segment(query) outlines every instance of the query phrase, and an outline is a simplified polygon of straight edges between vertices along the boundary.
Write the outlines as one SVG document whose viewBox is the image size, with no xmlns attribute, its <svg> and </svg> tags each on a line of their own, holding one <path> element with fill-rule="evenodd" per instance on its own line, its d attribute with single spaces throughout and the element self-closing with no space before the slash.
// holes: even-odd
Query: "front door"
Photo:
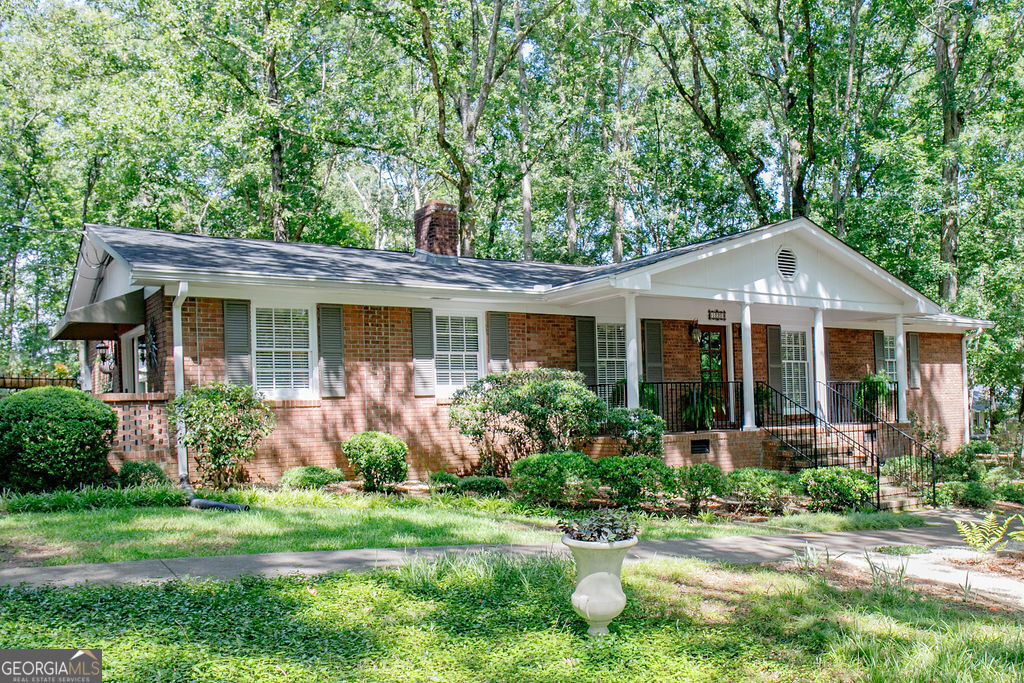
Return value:
<svg viewBox="0 0 1024 683">
<path fill-rule="evenodd" d="M 701 382 L 704 390 L 712 393 L 716 402 L 715 421 L 727 419 L 726 371 L 725 340 L 726 328 L 722 326 L 710 326 L 700 325 L 699 330 L 699 338 L 698 342 L 699 354 L 699 370 Z"/>
</svg>

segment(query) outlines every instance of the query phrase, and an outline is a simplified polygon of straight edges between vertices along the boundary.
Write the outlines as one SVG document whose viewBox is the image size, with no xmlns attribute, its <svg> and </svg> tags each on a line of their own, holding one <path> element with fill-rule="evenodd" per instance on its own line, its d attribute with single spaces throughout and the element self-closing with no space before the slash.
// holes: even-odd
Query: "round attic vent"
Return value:
<svg viewBox="0 0 1024 683">
<path fill-rule="evenodd" d="M 781 248 L 777 254 L 777 269 L 782 278 L 786 280 L 792 280 L 797 272 L 797 258 L 794 252 L 787 248 Z"/>
</svg>

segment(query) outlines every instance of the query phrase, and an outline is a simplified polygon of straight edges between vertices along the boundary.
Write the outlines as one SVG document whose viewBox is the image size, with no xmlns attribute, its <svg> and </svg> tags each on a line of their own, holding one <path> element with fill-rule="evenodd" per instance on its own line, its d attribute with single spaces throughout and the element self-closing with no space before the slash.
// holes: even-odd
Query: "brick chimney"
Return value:
<svg viewBox="0 0 1024 683">
<path fill-rule="evenodd" d="M 448 264 L 457 264 L 458 248 L 458 230 L 457 211 L 454 206 L 437 200 L 430 200 L 414 213 L 415 254 L 418 259 L 429 263 Z"/>
</svg>

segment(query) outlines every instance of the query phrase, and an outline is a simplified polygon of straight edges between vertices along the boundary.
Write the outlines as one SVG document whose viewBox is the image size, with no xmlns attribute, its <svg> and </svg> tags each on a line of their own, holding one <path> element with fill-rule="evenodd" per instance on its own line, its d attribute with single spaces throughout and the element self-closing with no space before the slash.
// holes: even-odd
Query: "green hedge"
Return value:
<svg viewBox="0 0 1024 683">
<path fill-rule="evenodd" d="M 457 480 L 456 486 L 459 492 L 466 493 L 474 493 L 482 495 L 499 496 L 508 493 L 508 487 L 504 480 L 495 476 L 487 476 L 471 475 Z"/>
<path fill-rule="evenodd" d="M 298 466 L 286 470 L 282 475 L 279 484 L 282 488 L 304 489 L 321 488 L 333 483 L 344 481 L 344 472 L 336 468 L 329 469 L 318 466 Z"/>
<path fill-rule="evenodd" d="M 362 475 L 365 491 L 371 492 L 384 490 L 385 485 L 404 482 L 409 469 L 406 460 L 408 446 L 399 438 L 387 433 L 376 431 L 369 431 L 353 435 L 342 446 L 343 452 L 357 473 Z"/>
<path fill-rule="evenodd" d="M 634 506 L 656 500 L 660 493 L 673 490 L 675 482 L 672 470 L 660 458 L 640 456 L 613 456 L 598 459 L 592 466 L 600 485 L 609 487 L 608 495 L 611 503 L 618 506 Z"/>
<path fill-rule="evenodd" d="M 986 509 L 991 506 L 994 496 L 994 491 L 980 481 L 950 481 L 936 484 L 936 504 L 943 507 L 964 507 Z"/>
<path fill-rule="evenodd" d="M 50 386 L 28 389 L 0 399 L 0 487 L 25 492 L 73 489 L 83 485 L 99 485 L 109 478 L 111 470 L 107 460 L 117 425 L 117 416 L 113 409 L 89 394 L 69 387 Z"/>
<path fill-rule="evenodd" d="M 782 514 L 786 500 L 804 492 L 797 475 L 785 472 L 754 467 L 736 469 L 727 475 L 727 485 L 732 494 L 741 499 L 744 506 L 748 506 L 755 511 L 764 514 Z"/>
<path fill-rule="evenodd" d="M 577 506 L 585 503 L 596 494 L 598 484 L 593 462 L 586 454 L 569 451 L 538 453 L 526 457 L 514 463 L 511 470 L 512 490 L 530 503 L 554 506 Z"/>
<path fill-rule="evenodd" d="M 824 467 L 804 470 L 800 475 L 800 481 L 810 498 L 809 508 L 813 511 L 842 512 L 860 509 L 869 503 L 876 490 L 876 482 L 874 477 L 861 471 L 842 467 Z"/>
<path fill-rule="evenodd" d="M 117 474 L 118 485 L 125 487 L 152 485 L 168 485 L 170 481 L 163 469 L 157 463 L 150 461 L 125 461 Z"/>
</svg>

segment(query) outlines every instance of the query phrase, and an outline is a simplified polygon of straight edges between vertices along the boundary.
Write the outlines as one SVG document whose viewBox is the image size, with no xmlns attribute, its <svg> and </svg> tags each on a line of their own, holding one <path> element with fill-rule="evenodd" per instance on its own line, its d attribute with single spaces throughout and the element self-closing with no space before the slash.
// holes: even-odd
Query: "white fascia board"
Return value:
<svg viewBox="0 0 1024 683">
<path fill-rule="evenodd" d="M 651 276 L 650 272 L 638 271 L 610 276 L 608 279 L 612 288 L 621 290 L 638 291 L 650 291 L 652 287 Z"/>
<path fill-rule="evenodd" d="M 880 304 L 876 302 L 824 299 L 818 297 L 735 290 L 727 290 L 681 285 L 672 285 L 660 284 L 650 293 L 657 296 L 702 299 L 712 301 L 770 305 L 806 308 L 820 308 L 827 310 L 893 314 L 901 313 L 903 309 L 899 304 Z"/>
</svg>

